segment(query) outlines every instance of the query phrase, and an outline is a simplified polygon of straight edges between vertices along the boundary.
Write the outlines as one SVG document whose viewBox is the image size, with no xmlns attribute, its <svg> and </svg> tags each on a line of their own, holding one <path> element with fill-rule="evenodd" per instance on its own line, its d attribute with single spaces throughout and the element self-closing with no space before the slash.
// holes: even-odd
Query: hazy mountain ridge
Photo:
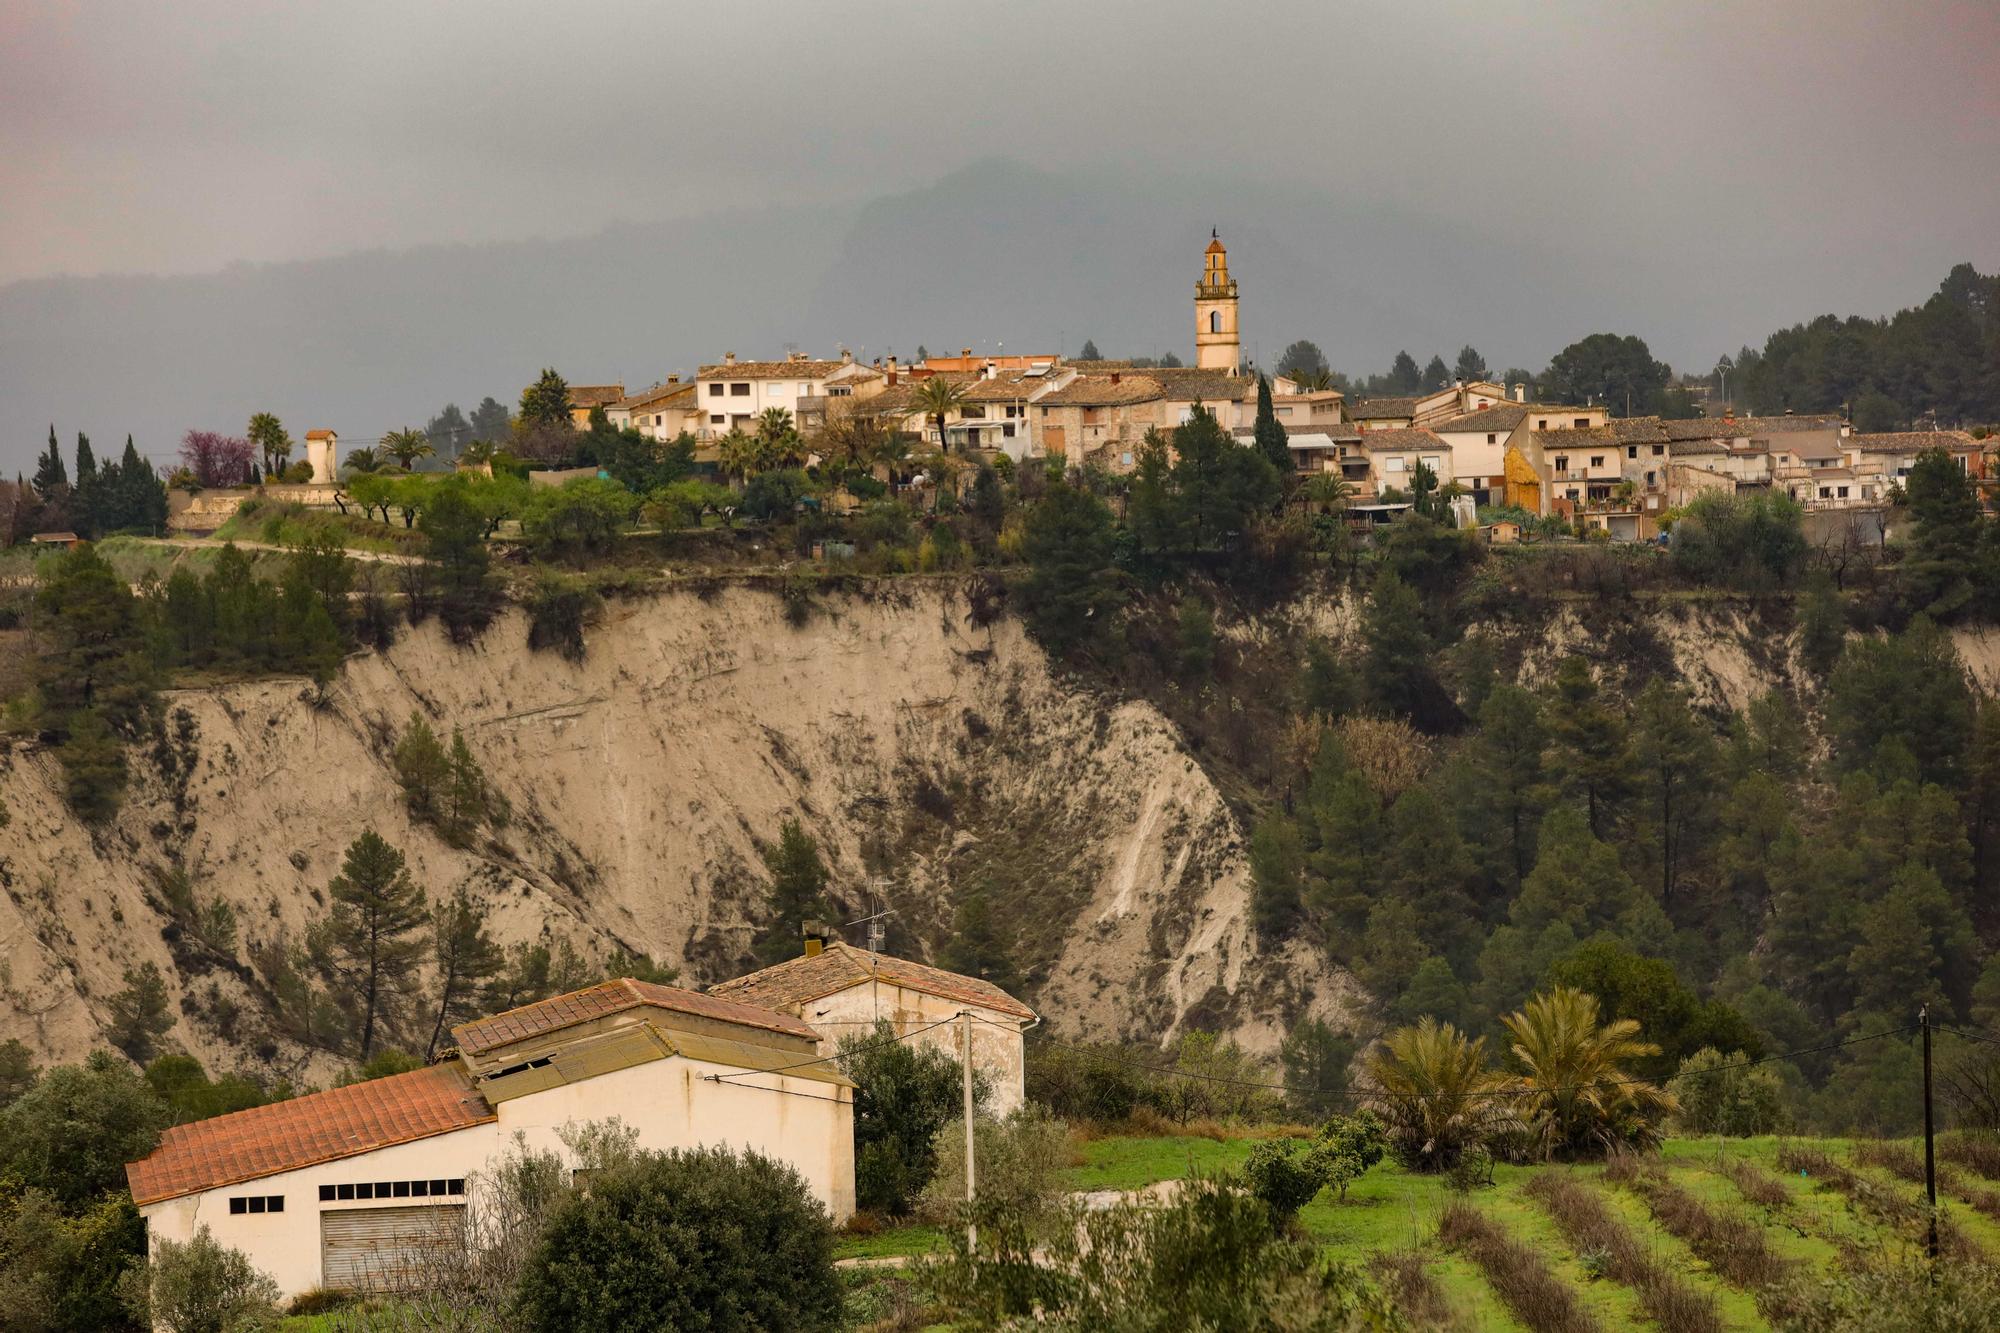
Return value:
<svg viewBox="0 0 2000 1333">
<path fill-rule="evenodd" d="M 1380 370 L 1397 347 L 1449 355 L 1468 338 L 1496 365 L 1541 356 L 1593 327 L 1671 327 L 1671 306 L 1646 319 L 1618 308 L 1618 283 L 1522 246 L 1490 243 L 1472 221 L 1438 224 L 1312 188 L 1209 177 L 1049 173 L 1007 159 L 980 161 L 923 189 L 853 208 L 812 206 L 619 227 L 579 238 L 384 251 L 178 277 L 121 276 L 32 280 L 0 287 L 0 469 L 28 468 L 52 420 L 67 442 L 79 428 L 104 441 L 135 433 L 143 450 L 162 460 L 188 427 L 237 429 L 253 410 L 275 410 L 295 431 L 331 425 L 352 442 L 423 420 L 450 399 L 468 405 L 488 393 L 509 402 L 540 367 L 554 364 L 575 382 L 644 383 L 722 354 L 779 356 L 787 343 L 825 354 L 841 342 L 868 356 L 1004 342 L 1019 350 L 1075 349 L 1089 336 L 1110 356 L 1192 352 L 1191 290 L 1208 227 L 1221 226 L 1243 289 L 1245 349 L 1270 363 L 1294 337 L 1313 337 L 1341 369 Z M 1472 311 L 1505 312 L 1502 328 L 1463 327 Z"/>
</svg>

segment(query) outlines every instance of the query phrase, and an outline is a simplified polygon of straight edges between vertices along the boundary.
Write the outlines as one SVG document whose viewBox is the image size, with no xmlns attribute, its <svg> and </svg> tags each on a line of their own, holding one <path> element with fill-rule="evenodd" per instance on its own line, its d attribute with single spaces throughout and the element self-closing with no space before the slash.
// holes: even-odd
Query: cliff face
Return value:
<svg viewBox="0 0 2000 1333">
<path fill-rule="evenodd" d="M 979 626 L 962 591 L 915 585 L 821 600 L 801 625 L 766 591 L 679 593 L 611 605 L 581 664 L 527 651 L 525 624 L 503 618 L 474 649 L 454 649 L 432 625 L 411 631 L 388 653 L 351 658 L 323 707 L 311 707 L 298 680 L 268 680 L 169 693 L 165 744 L 133 750 L 134 783 L 117 821 L 93 834 L 66 815 L 54 758 L 26 745 L 0 755 L 0 795 L 12 817 L 0 840 L 0 1037 L 19 1036 L 46 1059 L 75 1059 L 94 1045 L 125 970 L 151 960 L 166 973 L 181 1022 L 169 1037 L 216 1068 L 294 1057 L 263 1038 L 248 969 L 195 949 L 158 886 L 157 872 L 184 867 L 200 900 L 230 903 L 238 921 L 237 958 L 319 914 L 345 846 L 366 826 L 400 846 L 434 900 L 464 884 L 484 900 L 502 941 L 566 938 L 594 957 L 620 945 L 680 964 L 688 982 L 716 981 L 743 969 L 768 888 L 755 844 L 794 814 L 821 840 L 842 910 L 895 909 L 893 944 L 919 953 L 943 932 L 961 895 L 979 889 L 1018 937 L 1034 1000 L 1067 1033 L 1161 1039 L 1193 1016 L 1267 1048 L 1304 1008 L 1336 1016 L 1353 1001 L 1348 980 L 1300 947 L 1274 958 L 1253 957 L 1241 829 L 1173 727 L 1147 703 L 1106 701 L 1062 680 L 1011 618 Z M 512 802 L 513 822 L 471 850 L 454 850 L 407 817 L 387 755 L 413 709 L 446 734 L 460 726 L 491 782 Z"/>
</svg>

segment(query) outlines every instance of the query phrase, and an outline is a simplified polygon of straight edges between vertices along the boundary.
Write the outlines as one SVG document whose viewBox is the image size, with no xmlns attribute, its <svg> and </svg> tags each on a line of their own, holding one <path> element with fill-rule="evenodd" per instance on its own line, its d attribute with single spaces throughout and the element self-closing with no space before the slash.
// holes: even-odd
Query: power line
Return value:
<svg viewBox="0 0 2000 1333">
<path fill-rule="evenodd" d="M 1227 1086 L 1312 1095 L 1325 1094 L 1325 1089 L 1207 1074 L 1116 1057 L 1107 1053 L 1045 1037 L 1034 1044 L 1060 1047 L 1094 1059 L 1167 1076 Z M 1920 1024 L 1908 1024 L 1896 1028 L 1774 1054 L 1669 1076 L 1666 1081 L 1727 1073 L 1808 1054 L 1821 1053 L 1915 1031 Z M 1602 1080 L 1578 1084 L 1489 1089 L 1464 1094 L 1466 1098 L 1531 1097 L 1557 1093 L 1656 1083 L 1653 1079 L 1631 1078 L 1619 1080 Z M 1359 1094 L 1363 1098 L 1423 1100 L 1423 1094 L 1394 1093 L 1379 1089 Z M 998 1027 L 1008 1026 L 972 1015 L 977 1020 Z M 2000 1046 L 2000 1040 L 1978 1038 Z"/>
</svg>

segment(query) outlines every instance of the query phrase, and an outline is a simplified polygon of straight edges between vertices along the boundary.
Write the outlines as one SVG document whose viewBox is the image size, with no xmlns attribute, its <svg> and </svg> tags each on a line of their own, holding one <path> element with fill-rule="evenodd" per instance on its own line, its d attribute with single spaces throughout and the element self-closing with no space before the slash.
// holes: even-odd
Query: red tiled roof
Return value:
<svg viewBox="0 0 2000 1333">
<path fill-rule="evenodd" d="M 679 988 L 625 978 L 611 981 L 457 1026 L 452 1030 L 460 1050 L 472 1055 L 641 1006 L 653 1006 L 723 1022 L 812 1039 L 818 1034 L 795 1018 L 752 1003 L 739 1002 Z"/>
<path fill-rule="evenodd" d="M 489 1122 L 497 1117 L 489 1104 L 472 1089 L 456 1061 L 170 1128 L 150 1155 L 125 1167 L 134 1202 L 141 1205 L 321 1163 Z"/>
<path fill-rule="evenodd" d="M 308 440 L 331 438 L 335 437 L 335 432 L 329 429 L 313 429 L 307 431 L 305 437 Z"/>
<path fill-rule="evenodd" d="M 710 995 L 726 995 L 785 1010 L 874 978 L 910 989 L 1031 1020 L 1036 1017 L 1033 1010 L 990 982 L 886 955 L 875 954 L 835 941 L 817 955 L 805 955 L 711 987 Z"/>
<path fill-rule="evenodd" d="M 1964 431 L 1941 430 L 1936 431 L 1874 433 L 1856 433 L 1848 438 L 1847 444 L 1863 453 L 1895 453 L 1918 452 L 1931 448 L 1950 450 L 1977 449 L 1981 444 Z"/>
</svg>

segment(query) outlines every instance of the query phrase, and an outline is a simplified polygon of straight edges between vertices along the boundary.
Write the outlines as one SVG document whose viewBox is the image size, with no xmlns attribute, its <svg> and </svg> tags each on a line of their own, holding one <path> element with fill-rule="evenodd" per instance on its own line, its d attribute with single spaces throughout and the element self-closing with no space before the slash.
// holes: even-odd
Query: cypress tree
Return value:
<svg viewBox="0 0 2000 1333">
<path fill-rule="evenodd" d="M 54 427 L 51 423 L 46 452 L 40 456 L 33 484 L 37 493 L 46 501 L 56 498 L 58 492 L 65 491 L 68 485 L 68 476 L 58 444 Z"/>
<path fill-rule="evenodd" d="M 1258 389 L 1254 436 L 1255 446 L 1279 472 L 1281 478 L 1290 477 L 1296 470 L 1289 448 L 1287 434 L 1276 418 L 1269 378 L 1260 372 L 1258 378 Z"/>
</svg>

